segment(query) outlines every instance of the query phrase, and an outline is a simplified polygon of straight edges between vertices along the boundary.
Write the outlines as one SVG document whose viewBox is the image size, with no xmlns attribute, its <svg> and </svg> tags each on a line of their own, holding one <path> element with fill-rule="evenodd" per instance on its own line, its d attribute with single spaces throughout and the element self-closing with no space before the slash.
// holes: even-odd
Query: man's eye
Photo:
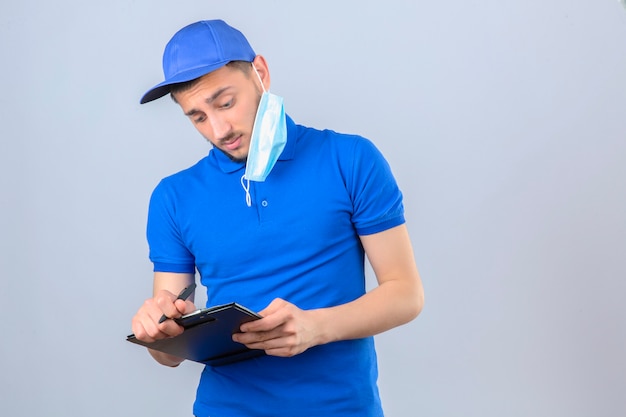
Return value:
<svg viewBox="0 0 626 417">
<path fill-rule="evenodd" d="M 233 99 L 230 100 L 226 102 L 221 105 L 221 108 L 226 109 L 232 107 L 233 103 Z"/>
<path fill-rule="evenodd" d="M 194 123 L 202 123 L 206 118 L 203 116 L 199 116 L 201 117 L 197 117 L 194 119 Z"/>
</svg>

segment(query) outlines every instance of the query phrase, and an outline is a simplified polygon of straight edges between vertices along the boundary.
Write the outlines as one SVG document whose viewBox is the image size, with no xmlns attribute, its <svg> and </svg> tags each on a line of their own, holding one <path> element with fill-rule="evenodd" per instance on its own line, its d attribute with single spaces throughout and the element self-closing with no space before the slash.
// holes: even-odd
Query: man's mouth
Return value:
<svg viewBox="0 0 626 417">
<path fill-rule="evenodd" d="M 232 137 L 222 141 L 222 146 L 226 149 L 230 151 L 232 151 L 236 149 L 240 146 L 241 142 L 242 135 L 236 135 Z"/>
</svg>

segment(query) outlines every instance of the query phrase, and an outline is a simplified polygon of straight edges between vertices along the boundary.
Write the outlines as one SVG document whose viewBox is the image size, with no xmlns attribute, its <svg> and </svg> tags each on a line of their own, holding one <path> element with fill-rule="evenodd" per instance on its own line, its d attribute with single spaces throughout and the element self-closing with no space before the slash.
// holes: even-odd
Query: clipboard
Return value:
<svg viewBox="0 0 626 417">
<path fill-rule="evenodd" d="M 252 350 L 243 345 L 232 340 L 232 334 L 238 332 L 241 324 L 261 318 L 258 314 L 236 303 L 231 303 L 197 310 L 180 318 L 174 320 L 186 329 L 178 336 L 171 338 L 161 339 L 151 343 L 147 343 L 137 339 L 133 333 L 126 338 L 129 342 L 204 364 L 214 366 L 219 366 L 266 354 L 263 350 Z"/>
</svg>

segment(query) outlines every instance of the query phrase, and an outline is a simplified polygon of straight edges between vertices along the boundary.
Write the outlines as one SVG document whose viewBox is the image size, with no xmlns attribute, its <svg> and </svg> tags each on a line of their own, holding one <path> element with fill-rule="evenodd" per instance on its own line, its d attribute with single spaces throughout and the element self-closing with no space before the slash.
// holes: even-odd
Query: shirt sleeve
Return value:
<svg viewBox="0 0 626 417">
<path fill-rule="evenodd" d="M 154 272 L 195 273 L 195 260 L 185 244 L 180 229 L 177 214 L 175 191 L 164 179 L 154 190 L 151 197 L 149 206 L 147 228 L 147 238 L 149 246 L 149 256 L 154 265 Z"/>
<path fill-rule="evenodd" d="M 371 141 L 359 137 L 354 142 L 354 147 L 351 160 L 351 167 L 347 174 L 346 184 L 353 203 L 353 210 L 352 221 L 359 235 L 367 235 L 377 233 L 405 223 L 403 201 L 403 197 L 389 165 L 382 154 Z"/>
</svg>

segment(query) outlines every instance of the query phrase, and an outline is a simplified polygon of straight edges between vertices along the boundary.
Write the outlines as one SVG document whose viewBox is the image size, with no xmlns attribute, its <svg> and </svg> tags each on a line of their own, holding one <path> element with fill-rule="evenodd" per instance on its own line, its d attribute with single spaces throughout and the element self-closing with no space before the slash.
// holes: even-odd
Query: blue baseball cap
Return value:
<svg viewBox="0 0 626 417">
<path fill-rule="evenodd" d="M 220 68 L 232 61 L 243 61 L 252 62 L 256 55 L 244 35 L 239 31 L 220 20 L 208 20 L 194 23 L 183 28 L 177 32 L 167 44 L 163 56 L 163 69 L 165 80 L 155 86 L 144 94 L 139 103 L 143 104 L 159 98 L 169 93 L 172 84 L 190 81 L 200 77 Z"/>
</svg>

